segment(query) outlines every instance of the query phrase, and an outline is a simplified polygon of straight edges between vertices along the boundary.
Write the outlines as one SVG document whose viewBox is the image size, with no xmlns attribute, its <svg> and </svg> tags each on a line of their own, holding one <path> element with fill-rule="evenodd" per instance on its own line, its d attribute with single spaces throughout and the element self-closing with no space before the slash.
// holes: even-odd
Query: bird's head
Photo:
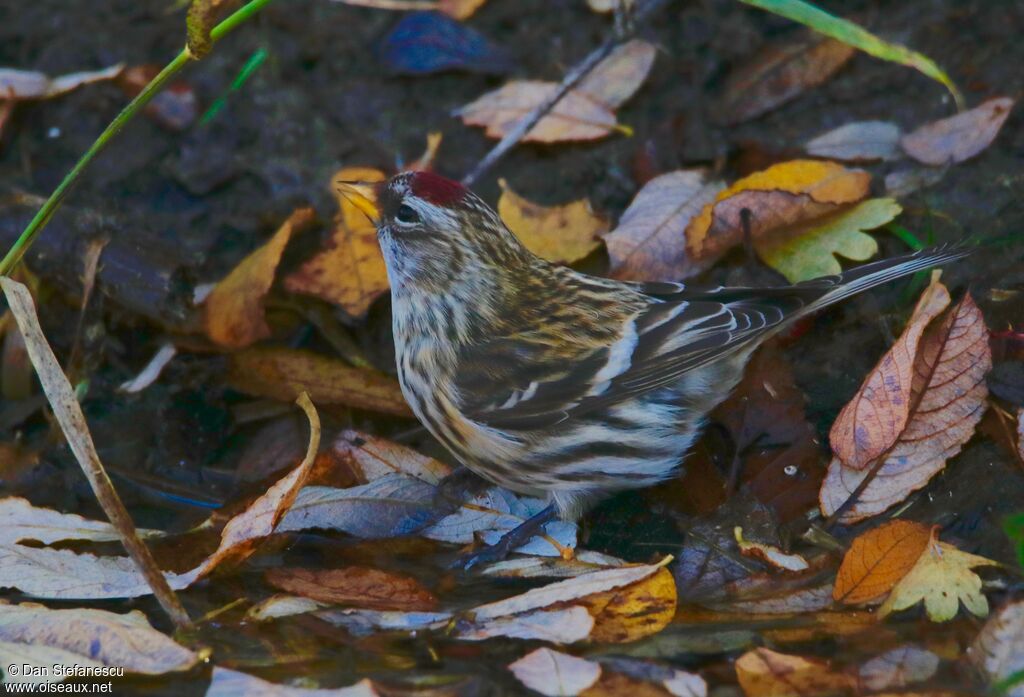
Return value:
<svg viewBox="0 0 1024 697">
<path fill-rule="evenodd" d="M 338 182 L 339 191 L 373 220 L 393 288 L 411 287 L 444 290 L 459 282 L 473 281 L 472 277 L 493 269 L 509 269 L 529 260 L 532 256 L 504 224 L 495 211 L 469 190 L 457 182 L 428 171 L 403 172 L 385 181 L 372 184 Z"/>
</svg>

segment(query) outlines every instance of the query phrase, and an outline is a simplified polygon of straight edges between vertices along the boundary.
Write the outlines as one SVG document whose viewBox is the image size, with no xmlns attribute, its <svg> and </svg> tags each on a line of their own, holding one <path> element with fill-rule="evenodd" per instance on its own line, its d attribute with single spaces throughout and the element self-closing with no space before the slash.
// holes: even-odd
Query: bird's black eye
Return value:
<svg viewBox="0 0 1024 697">
<path fill-rule="evenodd" d="M 403 204 L 397 209 L 396 220 L 403 223 L 412 224 L 420 222 L 420 217 L 417 211 L 407 204 Z"/>
</svg>

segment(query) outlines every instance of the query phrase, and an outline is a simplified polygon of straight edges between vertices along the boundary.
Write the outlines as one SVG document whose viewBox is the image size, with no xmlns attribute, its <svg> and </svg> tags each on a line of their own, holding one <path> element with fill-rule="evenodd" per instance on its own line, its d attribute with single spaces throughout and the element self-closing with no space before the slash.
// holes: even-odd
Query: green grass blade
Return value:
<svg viewBox="0 0 1024 697">
<path fill-rule="evenodd" d="M 947 73 L 928 57 L 901 45 L 888 42 L 881 39 L 853 22 L 834 16 L 803 0 L 741 0 L 745 3 L 787 18 L 807 26 L 818 32 L 847 44 L 878 58 L 911 67 L 944 85 L 953 97 L 959 110 L 965 109 L 965 103 L 962 95 Z"/>
</svg>

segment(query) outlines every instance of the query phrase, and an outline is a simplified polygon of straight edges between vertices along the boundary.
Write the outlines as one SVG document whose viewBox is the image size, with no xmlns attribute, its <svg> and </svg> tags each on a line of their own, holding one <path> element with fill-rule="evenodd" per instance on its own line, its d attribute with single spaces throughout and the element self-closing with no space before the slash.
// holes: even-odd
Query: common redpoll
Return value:
<svg viewBox="0 0 1024 697">
<path fill-rule="evenodd" d="M 754 348 L 792 321 L 871 287 L 967 255 L 963 247 L 946 247 L 867 264 L 840 274 L 786 287 L 692 289 L 677 283 L 633 283 L 594 277 L 546 261 L 529 252 L 486 203 L 458 183 L 428 172 L 401 173 L 367 191 L 366 186 L 340 182 L 341 191 L 375 221 L 390 283 L 398 375 L 403 393 L 418 419 L 463 465 L 484 478 L 518 493 L 547 498 L 548 508 L 509 535 L 486 558 L 498 558 L 522 543 L 555 516 L 574 521 L 593 503 L 615 491 L 651 486 L 677 473 L 707 414 L 730 394 Z"/>
</svg>

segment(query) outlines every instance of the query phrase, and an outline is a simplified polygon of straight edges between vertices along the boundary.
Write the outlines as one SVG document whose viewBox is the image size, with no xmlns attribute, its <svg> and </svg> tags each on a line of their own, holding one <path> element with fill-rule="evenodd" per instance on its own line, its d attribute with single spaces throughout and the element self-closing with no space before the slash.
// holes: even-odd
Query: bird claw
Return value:
<svg viewBox="0 0 1024 697">
<path fill-rule="evenodd" d="M 508 544 L 502 544 L 503 540 L 499 540 L 499 542 L 493 545 L 489 545 L 478 550 L 459 555 L 449 568 L 460 569 L 467 572 L 478 566 L 483 566 L 503 561 L 512 551 Z"/>
</svg>

